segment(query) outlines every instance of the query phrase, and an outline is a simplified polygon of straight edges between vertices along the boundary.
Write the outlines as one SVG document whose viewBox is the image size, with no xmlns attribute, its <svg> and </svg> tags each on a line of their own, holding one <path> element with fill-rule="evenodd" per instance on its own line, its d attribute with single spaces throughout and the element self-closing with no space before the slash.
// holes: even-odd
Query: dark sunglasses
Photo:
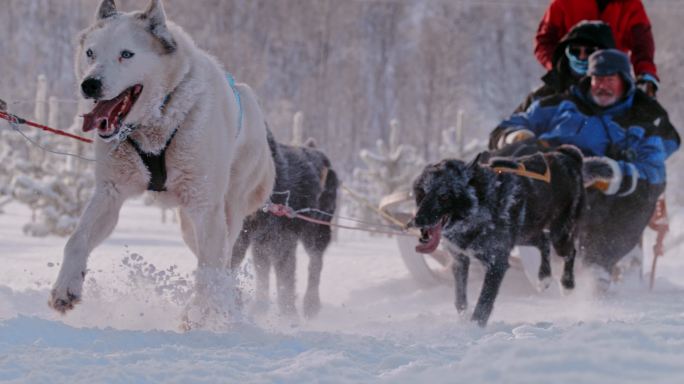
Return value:
<svg viewBox="0 0 684 384">
<path fill-rule="evenodd" d="M 578 58 L 581 54 L 583 52 L 587 57 L 601 48 L 597 47 L 577 46 L 576 46 L 570 46 L 569 49 L 570 54 Z"/>
</svg>

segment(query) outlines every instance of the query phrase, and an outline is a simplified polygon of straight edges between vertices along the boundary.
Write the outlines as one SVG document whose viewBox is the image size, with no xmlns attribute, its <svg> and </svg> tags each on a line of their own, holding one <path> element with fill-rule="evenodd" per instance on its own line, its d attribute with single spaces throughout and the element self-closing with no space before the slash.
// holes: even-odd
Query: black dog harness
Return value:
<svg viewBox="0 0 684 384">
<path fill-rule="evenodd" d="M 170 136 L 162 150 L 158 154 L 154 154 L 143 151 L 137 143 L 132 138 L 128 137 L 127 140 L 133 147 L 139 155 L 143 163 L 150 173 L 150 179 L 146 190 L 158 192 L 166 191 L 165 185 L 167 177 L 165 162 L 165 152 L 177 132 L 177 128 Z"/>
</svg>

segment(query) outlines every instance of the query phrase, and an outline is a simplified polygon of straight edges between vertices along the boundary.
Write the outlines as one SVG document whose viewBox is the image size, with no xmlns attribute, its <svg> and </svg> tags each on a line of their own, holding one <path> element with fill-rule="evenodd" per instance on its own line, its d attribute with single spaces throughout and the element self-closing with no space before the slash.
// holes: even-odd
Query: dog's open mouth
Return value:
<svg viewBox="0 0 684 384">
<path fill-rule="evenodd" d="M 441 238 L 441 234 L 442 228 L 446 218 L 441 218 L 435 225 L 428 227 L 424 227 L 420 229 L 421 235 L 419 239 L 419 244 L 415 246 L 415 251 L 421 253 L 430 253 L 434 252 L 439 245 Z"/>
<path fill-rule="evenodd" d="M 99 101 L 91 112 L 83 116 L 84 120 L 82 130 L 86 132 L 94 129 L 98 129 L 98 134 L 101 138 L 106 139 L 111 138 L 119 132 L 123 120 L 130 111 L 142 91 L 143 86 L 138 84 L 127 89 L 115 98 L 108 100 Z"/>
</svg>

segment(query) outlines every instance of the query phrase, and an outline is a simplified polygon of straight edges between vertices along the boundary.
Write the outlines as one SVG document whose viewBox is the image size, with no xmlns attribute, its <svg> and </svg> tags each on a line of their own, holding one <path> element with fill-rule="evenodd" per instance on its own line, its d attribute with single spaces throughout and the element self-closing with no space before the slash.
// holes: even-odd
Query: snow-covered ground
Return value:
<svg viewBox="0 0 684 384">
<path fill-rule="evenodd" d="M 616 286 L 606 298 L 594 299 L 581 281 L 575 293 L 563 297 L 555 285 L 542 294 L 534 291 L 517 270 L 508 274 L 488 327 L 483 330 L 458 317 L 453 306 L 453 289 L 446 284 L 424 289 L 414 282 L 400 259 L 394 239 L 344 232 L 326 255 L 321 291 L 324 306 L 319 317 L 311 321 L 282 319 L 274 314 L 248 320 L 223 333 L 203 331 L 178 332 L 179 319 L 195 260 L 181 241 L 177 224 L 160 222 L 160 211 L 134 200 L 125 205 L 118 228 L 106 242 L 93 252 L 83 303 L 65 317 L 55 314 L 46 304 L 50 286 L 57 274 L 65 238 L 36 239 L 22 235 L 21 228 L 31 215 L 22 205 L 10 204 L 0 218 L 0 382 L 91 383 L 174 382 L 297 383 L 396 382 L 418 383 L 682 383 L 684 379 L 684 259 L 675 251 L 660 261 L 654 293 L 634 281 Z M 303 292 L 307 259 L 303 252 L 298 262 L 299 292 Z M 251 290 L 248 267 L 242 279 L 247 293 Z M 475 283 L 469 291 L 472 305 L 479 288 Z"/>
</svg>

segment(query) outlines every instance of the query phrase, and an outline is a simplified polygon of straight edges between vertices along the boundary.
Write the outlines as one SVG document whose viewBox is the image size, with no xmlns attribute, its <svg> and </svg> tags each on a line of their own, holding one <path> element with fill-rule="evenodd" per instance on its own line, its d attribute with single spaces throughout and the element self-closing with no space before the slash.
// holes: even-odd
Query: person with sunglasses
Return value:
<svg viewBox="0 0 684 384">
<path fill-rule="evenodd" d="M 514 112 L 521 112 L 526 110 L 534 101 L 547 96 L 567 91 L 572 85 L 576 85 L 582 77 L 586 75 L 589 55 L 599 49 L 615 48 L 615 44 L 610 26 L 601 21 L 591 21 L 583 20 L 576 24 L 561 40 L 554 53 L 553 59 L 554 65 L 541 79 L 542 85 L 530 93 Z M 490 149 L 494 147 L 494 143 L 490 143 Z"/>
<path fill-rule="evenodd" d="M 582 20 L 601 20 L 608 24 L 612 30 L 616 47 L 629 55 L 636 75 L 636 85 L 651 97 L 655 97 L 659 82 L 656 66 L 654 62 L 655 45 L 650 22 L 641 0 L 551 0 L 549 5 L 540 23 L 535 39 L 535 55 L 540 63 L 549 71 L 554 67 L 557 48 L 563 36 L 575 25 Z"/>
</svg>

